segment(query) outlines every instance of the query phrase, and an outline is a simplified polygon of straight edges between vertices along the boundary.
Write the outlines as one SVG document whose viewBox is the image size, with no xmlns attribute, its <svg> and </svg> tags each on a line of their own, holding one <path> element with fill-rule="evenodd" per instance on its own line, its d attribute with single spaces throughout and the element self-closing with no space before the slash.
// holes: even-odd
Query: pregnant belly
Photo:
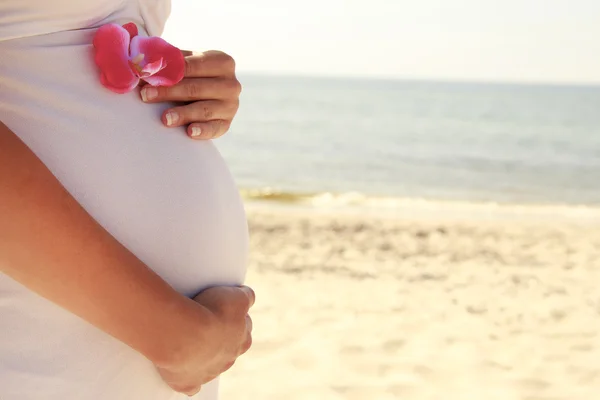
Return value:
<svg viewBox="0 0 600 400">
<path fill-rule="evenodd" d="M 226 165 L 212 142 L 191 141 L 182 130 L 163 127 L 158 117 L 168 105 L 150 105 L 142 103 L 136 92 L 118 96 L 100 86 L 90 53 L 91 33 L 66 32 L 57 35 L 0 43 L 0 118 L 33 150 L 84 208 L 119 241 L 182 294 L 192 296 L 208 286 L 241 284 L 244 280 L 248 242 L 246 218 L 238 191 Z M 160 379 L 149 362 L 129 348 L 72 315 L 30 292 L 5 276 L 0 275 L 0 321 L 9 328 L 0 344 L 0 398 L 39 399 L 87 398 L 91 400 L 143 398 L 149 400 L 161 400 L 185 398 L 174 393 Z M 208 385 L 198 399 L 216 399 L 216 387 Z"/>
<path fill-rule="evenodd" d="M 138 91 L 122 95 L 115 94 L 102 87 L 91 57 L 91 32 L 66 32 L 50 36 L 0 43 L 0 50 L 3 55 L 0 65 L 0 117 L 42 160 L 70 192 L 96 220 L 143 261 L 181 292 L 191 296 L 208 285 L 241 283 L 244 276 L 247 247 L 247 226 L 240 197 L 225 162 L 212 142 L 193 141 L 186 136 L 183 128 L 168 129 L 160 121 L 160 114 L 168 105 L 152 105 L 141 102 Z M 52 60 L 41 68 L 43 60 Z"/>
<path fill-rule="evenodd" d="M 153 117 L 147 116 L 146 122 L 140 122 L 135 129 L 129 129 L 118 122 L 84 134 L 85 140 L 63 140 L 54 142 L 48 158 L 48 143 L 40 148 L 33 146 L 67 188 L 91 215 L 117 239 L 180 292 L 192 296 L 208 285 L 241 283 L 244 276 L 247 247 L 247 226 L 239 195 L 224 161 L 212 143 L 190 141 L 180 130 L 170 131 L 153 125 Z"/>
<path fill-rule="evenodd" d="M 247 246 L 247 226 L 240 197 L 226 165 L 212 142 L 191 141 L 181 129 L 166 129 L 159 123 L 157 107 L 144 104 L 135 97 L 112 99 L 119 106 L 112 117 L 107 115 L 85 121 L 79 116 L 70 117 L 66 112 L 63 118 L 39 118 L 35 121 L 8 120 L 8 125 L 24 140 L 87 211 L 118 240 L 178 290 L 192 296 L 207 285 L 224 284 L 238 284 L 243 279 Z M 90 110 L 99 110 L 98 102 L 89 101 Z"/>
</svg>

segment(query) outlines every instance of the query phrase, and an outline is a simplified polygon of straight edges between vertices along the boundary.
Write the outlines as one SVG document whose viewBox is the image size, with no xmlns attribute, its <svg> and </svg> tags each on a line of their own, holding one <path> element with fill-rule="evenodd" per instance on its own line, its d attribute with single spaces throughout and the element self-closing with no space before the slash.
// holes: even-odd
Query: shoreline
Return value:
<svg viewBox="0 0 600 400">
<path fill-rule="evenodd" d="M 239 192 L 244 200 L 253 201 L 262 201 L 287 204 L 307 204 L 318 205 L 327 204 L 350 205 L 375 205 L 389 207 L 409 202 L 423 202 L 457 204 L 512 206 L 535 207 L 595 208 L 600 210 L 600 201 L 587 203 L 583 202 L 553 201 L 515 200 L 485 199 L 474 197 L 459 198 L 439 196 L 429 196 L 391 195 L 368 193 L 356 191 L 294 191 L 282 190 L 270 187 L 252 188 L 240 187 Z"/>
</svg>

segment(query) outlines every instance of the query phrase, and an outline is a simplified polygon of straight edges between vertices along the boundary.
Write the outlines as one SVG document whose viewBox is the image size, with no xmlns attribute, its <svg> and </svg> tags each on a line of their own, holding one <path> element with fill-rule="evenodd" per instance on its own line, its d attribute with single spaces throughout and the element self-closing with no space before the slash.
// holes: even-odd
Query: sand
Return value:
<svg viewBox="0 0 600 400">
<path fill-rule="evenodd" d="M 600 211 L 592 209 L 478 206 L 427 203 L 388 213 L 248 205 L 251 234 L 251 252 L 248 284 L 255 288 L 259 299 L 252 311 L 255 327 L 253 348 L 222 379 L 222 400 L 335 400 L 440 399 L 461 400 L 593 400 L 600 398 Z"/>
</svg>

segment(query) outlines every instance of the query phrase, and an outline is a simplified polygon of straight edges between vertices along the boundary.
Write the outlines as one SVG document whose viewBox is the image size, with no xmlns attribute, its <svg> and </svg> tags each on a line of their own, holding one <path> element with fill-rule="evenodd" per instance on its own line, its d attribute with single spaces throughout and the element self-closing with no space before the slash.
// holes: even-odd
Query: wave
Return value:
<svg viewBox="0 0 600 400">
<path fill-rule="evenodd" d="M 400 215 L 418 215 L 435 216 L 460 215 L 472 218 L 488 218 L 492 216 L 504 218 L 522 218 L 526 216 L 532 216 L 547 219 L 553 219 L 557 217 L 572 217 L 586 221 L 600 221 L 600 209 L 599 205 L 540 203 L 504 203 L 488 201 L 458 200 L 446 200 L 422 198 L 373 196 L 358 192 L 337 193 L 333 192 L 290 192 L 267 187 L 258 189 L 241 189 L 241 196 L 246 202 L 265 203 L 315 208 L 320 209 L 347 209 L 362 212 L 371 211 L 389 213 Z"/>
<path fill-rule="evenodd" d="M 240 191 L 243 199 L 254 201 L 265 201 L 290 204 L 317 206 L 366 206 L 389 207 L 394 208 L 406 202 L 407 199 L 391 197 L 381 197 L 368 195 L 358 192 L 346 192 L 342 193 L 326 192 L 291 192 L 267 188 L 262 188 L 258 189 L 243 189 Z"/>
</svg>

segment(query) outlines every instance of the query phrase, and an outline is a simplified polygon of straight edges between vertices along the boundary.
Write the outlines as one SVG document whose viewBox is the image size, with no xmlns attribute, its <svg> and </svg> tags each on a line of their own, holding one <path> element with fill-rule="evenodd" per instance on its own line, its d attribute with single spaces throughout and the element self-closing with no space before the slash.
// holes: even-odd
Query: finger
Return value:
<svg viewBox="0 0 600 400">
<path fill-rule="evenodd" d="M 233 321 L 239 321 L 240 329 L 245 326 L 245 321 L 242 326 L 242 320 L 248 312 L 252 301 L 247 289 L 243 289 L 239 287 L 225 286 L 219 286 L 211 288 L 205 290 L 195 297 L 194 300 L 209 308 L 213 312 Z"/>
<path fill-rule="evenodd" d="M 244 354 L 251 348 L 253 340 L 251 334 L 248 334 L 247 337 L 240 350 L 240 355 Z"/>
<path fill-rule="evenodd" d="M 182 102 L 191 101 L 216 99 L 217 100 L 224 100 L 238 98 L 242 89 L 240 82 L 236 78 L 217 77 L 213 78 L 187 78 L 172 86 L 157 86 L 145 85 L 139 94 L 144 102 L 151 103 L 170 101 Z"/>
<path fill-rule="evenodd" d="M 232 368 L 235 363 L 235 359 L 234 361 L 232 361 L 223 366 L 223 368 L 221 370 L 221 374 L 222 374 Z M 215 378 L 217 377 L 216 375 Z"/>
<path fill-rule="evenodd" d="M 238 287 L 231 287 L 230 289 L 234 290 L 236 296 L 232 296 L 232 300 L 234 300 L 231 307 L 234 314 L 239 315 L 240 311 L 244 311 L 242 315 L 246 316 L 249 310 L 252 306 L 254 302 L 255 296 L 254 291 L 250 288 L 246 286 L 242 286 Z"/>
<path fill-rule="evenodd" d="M 229 76 L 233 75 L 235 72 L 235 60 L 229 55 L 220 51 L 211 50 L 205 52 L 193 54 L 195 55 L 185 57 L 185 68 L 184 77 L 206 77 Z"/>
<path fill-rule="evenodd" d="M 245 285 L 239 286 L 241 287 L 239 288 L 245 293 L 249 300 L 249 304 L 248 308 L 250 308 L 254 305 L 256 297 L 254 290 L 249 287 Z"/>
<path fill-rule="evenodd" d="M 224 120 L 214 120 L 210 121 L 201 123 L 192 123 L 187 129 L 187 133 L 192 139 L 207 140 L 211 139 L 215 139 L 221 136 L 226 133 L 229 129 L 232 121 Z"/>
<path fill-rule="evenodd" d="M 171 127 L 183 126 L 193 122 L 207 122 L 220 119 L 231 121 L 235 116 L 239 107 L 239 102 L 235 100 L 229 102 L 217 100 L 204 100 L 166 110 L 163 114 L 161 119 L 166 126 Z"/>
<path fill-rule="evenodd" d="M 248 315 L 246 315 L 246 328 L 249 334 L 250 332 L 251 334 L 253 327 L 253 322 L 250 316 Z"/>
<path fill-rule="evenodd" d="M 185 391 L 181 392 L 183 393 L 190 397 L 197 395 L 199 393 L 200 393 L 202 386 L 193 386 L 189 387 Z"/>
<path fill-rule="evenodd" d="M 191 396 L 196 394 L 200 392 L 201 388 L 201 384 L 185 384 L 177 381 L 177 377 L 173 375 L 170 371 L 158 367 L 158 371 L 163 381 L 175 391 L 181 393 Z"/>
</svg>

